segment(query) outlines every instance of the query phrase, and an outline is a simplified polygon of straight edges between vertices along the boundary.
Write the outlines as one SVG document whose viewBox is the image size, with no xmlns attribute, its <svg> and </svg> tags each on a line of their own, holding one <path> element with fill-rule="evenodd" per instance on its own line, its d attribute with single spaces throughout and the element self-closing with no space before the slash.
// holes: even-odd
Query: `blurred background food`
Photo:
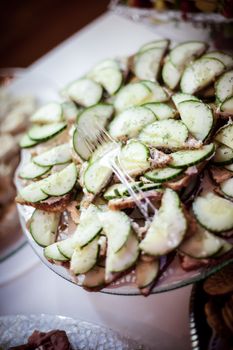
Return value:
<svg viewBox="0 0 233 350">
<path fill-rule="evenodd" d="M 29 117 L 35 109 L 37 104 L 35 96 L 26 94 L 17 97 L 8 92 L 7 88 L 15 78 L 23 76 L 28 66 L 66 39 L 99 16 L 107 9 L 108 0 L 102 0 L 86 3 L 82 1 L 70 0 L 68 4 L 62 0 L 45 0 L 37 1 L 23 0 L 19 1 L 15 0 L 2 0 L 0 3 L 0 29 L 1 33 L 0 48 L 0 261 L 10 255 L 22 242 L 22 236 L 15 204 L 14 200 L 15 196 L 15 188 L 13 182 L 14 173 L 19 161 L 19 151 L 18 142 L 25 130 L 28 122 Z"/>
</svg>

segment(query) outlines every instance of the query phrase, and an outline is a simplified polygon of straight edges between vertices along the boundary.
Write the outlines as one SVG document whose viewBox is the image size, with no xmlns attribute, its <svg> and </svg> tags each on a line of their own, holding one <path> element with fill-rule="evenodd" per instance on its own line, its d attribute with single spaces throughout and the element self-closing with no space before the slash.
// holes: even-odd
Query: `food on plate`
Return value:
<svg viewBox="0 0 233 350">
<path fill-rule="evenodd" d="M 219 271 L 205 280 L 203 284 L 203 288 L 205 292 L 208 296 L 208 300 L 205 306 L 205 310 L 207 321 L 209 325 L 217 335 L 219 337 L 224 339 L 229 347 L 230 349 L 230 344 L 232 344 L 233 336 L 233 277 L 232 279 L 233 263 L 225 267 L 220 271 Z"/>
<path fill-rule="evenodd" d="M 50 102 L 31 115 L 29 128 L 21 140 L 22 160 L 17 173 L 17 203 L 31 208 L 31 217 L 24 215 L 32 237 L 44 250 L 44 256 L 52 263 L 62 265 L 69 270 L 73 280 L 88 290 L 99 290 L 118 280 L 127 273 L 134 277 L 135 283 L 142 295 L 148 295 L 166 270 L 175 255 L 181 268 L 187 271 L 217 264 L 232 255 L 233 217 L 233 143 L 232 102 L 233 96 L 232 57 L 221 52 L 208 52 L 208 44 L 201 42 L 186 42 L 169 49 L 169 40 L 159 40 L 142 46 L 134 55 L 127 59 L 107 59 L 97 64 L 81 78 L 73 81 L 62 90 L 63 102 Z"/>
<path fill-rule="evenodd" d="M 5 85 L 14 77 L 10 76 L 6 76 L 0 84 L 0 156 L 0 250 L 1 258 L 5 258 L 8 254 L 12 245 L 18 241 L 22 235 L 14 199 L 16 194 L 15 187 L 13 181 L 14 173 L 19 161 L 19 153 L 20 149 L 18 143 L 27 126 L 29 116 L 33 113 L 36 107 L 36 102 L 33 97 L 29 96 L 16 97 L 7 92 Z"/>
<path fill-rule="evenodd" d="M 72 350 L 72 347 L 67 336 L 66 332 L 62 330 L 53 330 L 46 332 L 41 332 L 37 330 L 35 330 L 28 339 L 28 343 L 12 347 L 8 349 L 15 350 L 32 350 L 40 348 L 41 349 L 67 350 Z"/>
</svg>

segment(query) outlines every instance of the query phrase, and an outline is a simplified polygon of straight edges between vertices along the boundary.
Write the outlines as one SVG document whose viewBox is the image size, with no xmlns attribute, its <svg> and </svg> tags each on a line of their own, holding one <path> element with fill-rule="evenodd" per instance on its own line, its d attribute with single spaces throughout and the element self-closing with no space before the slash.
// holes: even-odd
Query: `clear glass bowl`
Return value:
<svg viewBox="0 0 233 350">
<path fill-rule="evenodd" d="M 32 334 L 34 330 L 38 330 L 42 332 L 46 332 L 57 329 L 65 331 L 73 349 L 88 350 L 139 350 L 146 349 L 145 347 L 130 339 L 110 329 L 100 325 L 80 320 L 62 316 L 57 316 L 41 314 L 41 315 L 27 315 L 6 316 L 0 317 L 0 333 L 1 337 L 0 342 L 1 349 L 6 350 L 10 347 L 22 345 L 22 344 L 27 342 L 28 337 Z"/>
</svg>

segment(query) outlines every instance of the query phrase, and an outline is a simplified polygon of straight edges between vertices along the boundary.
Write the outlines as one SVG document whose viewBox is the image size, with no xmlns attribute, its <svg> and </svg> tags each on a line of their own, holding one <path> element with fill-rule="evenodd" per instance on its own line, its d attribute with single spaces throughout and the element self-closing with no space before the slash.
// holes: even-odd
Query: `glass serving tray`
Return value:
<svg viewBox="0 0 233 350">
<path fill-rule="evenodd" d="M 176 256 L 160 276 L 154 288 L 152 289 L 151 294 L 160 293 L 179 288 L 201 280 L 212 274 L 231 262 L 233 262 L 233 250 L 231 252 L 225 255 L 222 259 L 220 258 L 213 264 L 188 272 L 183 270 L 180 265 L 178 257 Z M 43 248 L 38 245 L 33 239 L 27 227 L 26 222 L 30 217 L 34 209 L 29 207 L 18 205 L 18 209 L 22 228 L 32 248 L 45 265 L 57 274 L 69 281 L 75 284 L 79 285 L 75 279 L 64 266 L 50 263 L 44 256 L 43 252 Z M 141 295 L 135 283 L 135 275 L 133 271 L 117 279 L 117 280 L 101 290 L 100 292 L 109 294 L 122 295 Z"/>
</svg>

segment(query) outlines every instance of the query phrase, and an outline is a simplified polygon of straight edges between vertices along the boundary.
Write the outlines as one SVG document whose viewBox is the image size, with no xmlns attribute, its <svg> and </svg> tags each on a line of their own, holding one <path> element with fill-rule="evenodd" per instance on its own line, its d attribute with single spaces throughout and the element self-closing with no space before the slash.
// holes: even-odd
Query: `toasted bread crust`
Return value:
<svg viewBox="0 0 233 350">
<path fill-rule="evenodd" d="M 49 199 L 39 202 L 34 203 L 25 201 L 24 199 L 20 197 L 16 197 L 15 201 L 19 204 L 29 206 L 31 206 L 38 209 L 50 212 L 62 212 L 66 209 L 69 204 L 71 200 L 72 196 L 72 192 L 62 196 L 49 198 Z"/>
</svg>

